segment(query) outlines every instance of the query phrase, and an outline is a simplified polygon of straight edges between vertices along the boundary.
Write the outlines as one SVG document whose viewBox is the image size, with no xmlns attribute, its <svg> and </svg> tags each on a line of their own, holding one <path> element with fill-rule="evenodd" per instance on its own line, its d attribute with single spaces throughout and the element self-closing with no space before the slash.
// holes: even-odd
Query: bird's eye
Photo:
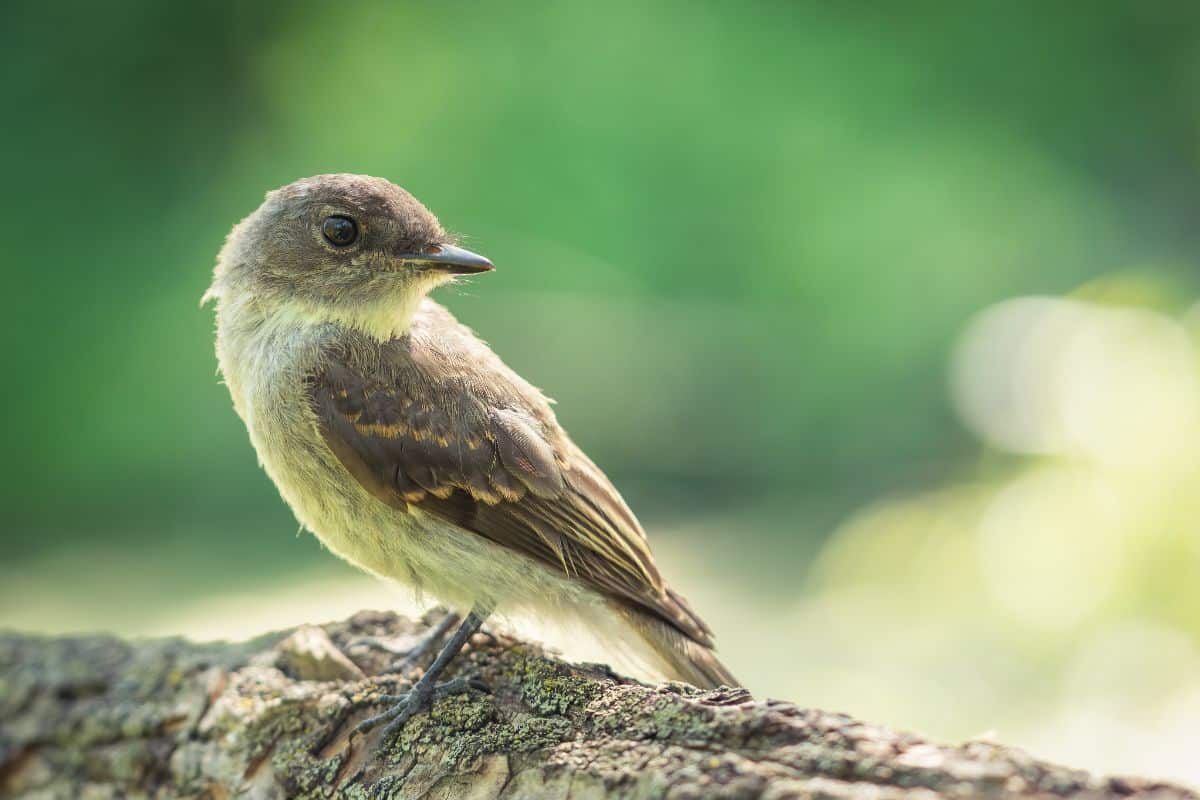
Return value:
<svg viewBox="0 0 1200 800">
<path fill-rule="evenodd" d="M 343 247 L 351 244 L 358 238 L 358 229 L 356 223 L 351 219 L 345 216 L 335 215 L 326 218 L 322 225 L 322 232 L 325 238 L 333 245 Z"/>
</svg>

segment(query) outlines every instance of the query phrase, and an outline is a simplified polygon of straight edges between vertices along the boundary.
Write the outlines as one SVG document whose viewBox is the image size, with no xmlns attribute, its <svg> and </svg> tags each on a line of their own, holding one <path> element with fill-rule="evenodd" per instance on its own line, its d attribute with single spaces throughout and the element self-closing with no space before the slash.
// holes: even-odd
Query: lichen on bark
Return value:
<svg viewBox="0 0 1200 800">
<path fill-rule="evenodd" d="M 346 621 L 265 636 L 249 642 L 194 644 L 177 638 L 129 643 L 107 636 L 51 638 L 11 634 L 0 636 L 0 796 L 36 798 L 200 797 L 315 798 L 822 798 L 1116 797 L 1200 798 L 1184 788 L 1142 779 L 1101 778 L 1036 760 L 1016 750 L 980 741 L 949 748 L 836 714 L 769 700 L 757 702 L 742 690 L 702 691 L 676 684 L 651 687 L 621 678 L 602 666 L 565 664 L 532 645 L 489 633 L 477 635 L 452 670 L 481 677 L 493 692 L 447 697 L 410 721 L 395 740 L 383 747 L 378 734 L 351 735 L 357 722 L 381 708 L 371 698 L 405 687 L 414 676 L 379 675 L 396 657 L 371 643 L 383 640 L 410 647 L 438 616 L 434 611 L 419 623 L 389 614 L 364 612 Z"/>
</svg>

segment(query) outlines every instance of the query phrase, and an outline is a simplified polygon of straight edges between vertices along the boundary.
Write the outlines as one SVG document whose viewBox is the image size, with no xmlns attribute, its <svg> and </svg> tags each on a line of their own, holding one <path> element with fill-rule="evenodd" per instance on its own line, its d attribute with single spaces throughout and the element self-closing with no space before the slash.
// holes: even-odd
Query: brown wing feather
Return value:
<svg viewBox="0 0 1200 800">
<path fill-rule="evenodd" d="M 335 354 L 324 370 L 309 380 L 310 399 L 326 443 L 358 481 L 377 498 L 403 511 L 411 505 L 538 561 L 603 593 L 650 613 L 697 642 L 711 647 L 710 631 L 691 609 L 666 587 L 653 562 L 643 530 L 607 478 L 564 434 L 541 394 L 518 377 L 445 311 L 434 305 L 408 336 L 387 344 L 378 353 L 350 350 Z"/>
</svg>

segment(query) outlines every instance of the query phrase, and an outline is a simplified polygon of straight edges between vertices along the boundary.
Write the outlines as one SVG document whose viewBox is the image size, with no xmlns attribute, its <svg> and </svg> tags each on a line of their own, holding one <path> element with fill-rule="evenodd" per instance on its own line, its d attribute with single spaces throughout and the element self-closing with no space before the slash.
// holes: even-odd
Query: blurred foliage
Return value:
<svg viewBox="0 0 1200 800">
<path fill-rule="evenodd" d="M 1111 459 L 1142 438 L 1138 420 L 1184 421 L 1194 395 L 1162 375 L 1191 375 L 1200 205 L 1200 13 L 1194 3 L 884 5 L 803 3 L 255 4 L 222 3 L 5 4 L 0 48 L 6 83 L 5 273 L 17 285 L 5 315 L 5 527 L 0 533 L 0 623 L 149 630 L 170 610 L 163 596 L 226 597 L 338 568 L 296 526 L 262 474 L 214 370 L 211 311 L 196 308 L 224 233 L 271 188 L 312 173 L 343 170 L 386 176 L 411 190 L 500 269 L 441 298 L 527 377 L 560 401 L 559 416 L 647 520 L 666 570 L 711 618 L 734 667 L 758 690 L 959 737 L 991 726 L 1101 766 L 1096 713 L 1135 732 L 1200 728 L 1200 683 L 1180 665 L 1200 664 L 1200 559 L 1191 462 L 1162 456 L 1161 441 L 1200 445 L 1190 431 L 1158 426 L 1144 457 Z M 1002 344 L 1034 335 L 1010 298 L 1067 295 L 1069 326 L 1035 340 L 1040 354 L 1079 334 L 1138 378 L 1072 368 L 1074 356 L 1027 363 Z M 1151 753 L 1140 764 L 1200 779 L 1155 738 L 1112 756 Z M 1088 683 L 1092 664 L 1123 664 L 1113 651 L 1170 653 L 1174 668 L 1136 660 Z M 1122 697 L 1150 717 L 1098 708 L 1083 697 Z M 1078 388 L 1071 404 L 1038 394 L 1056 381 Z M 1133 382 L 1152 389 L 1117 403 L 1108 395 Z"/>
</svg>

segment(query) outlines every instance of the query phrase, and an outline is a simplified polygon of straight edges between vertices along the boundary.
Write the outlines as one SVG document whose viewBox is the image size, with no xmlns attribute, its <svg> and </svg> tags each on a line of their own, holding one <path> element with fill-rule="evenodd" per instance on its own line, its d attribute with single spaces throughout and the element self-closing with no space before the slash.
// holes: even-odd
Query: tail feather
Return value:
<svg viewBox="0 0 1200 800">
<path fill-rule="evenodd" d="M 621 607 L 619 611 L 658 658 L 667 677 L 689 683 L 703 689 L 715 689 L 722 686 L 737 687 L 742 685 L 720 661 L 709 643 L 701 643 L 689 637 L 677 628 L 661 619 L 628 607 Z"/>
</svg>

